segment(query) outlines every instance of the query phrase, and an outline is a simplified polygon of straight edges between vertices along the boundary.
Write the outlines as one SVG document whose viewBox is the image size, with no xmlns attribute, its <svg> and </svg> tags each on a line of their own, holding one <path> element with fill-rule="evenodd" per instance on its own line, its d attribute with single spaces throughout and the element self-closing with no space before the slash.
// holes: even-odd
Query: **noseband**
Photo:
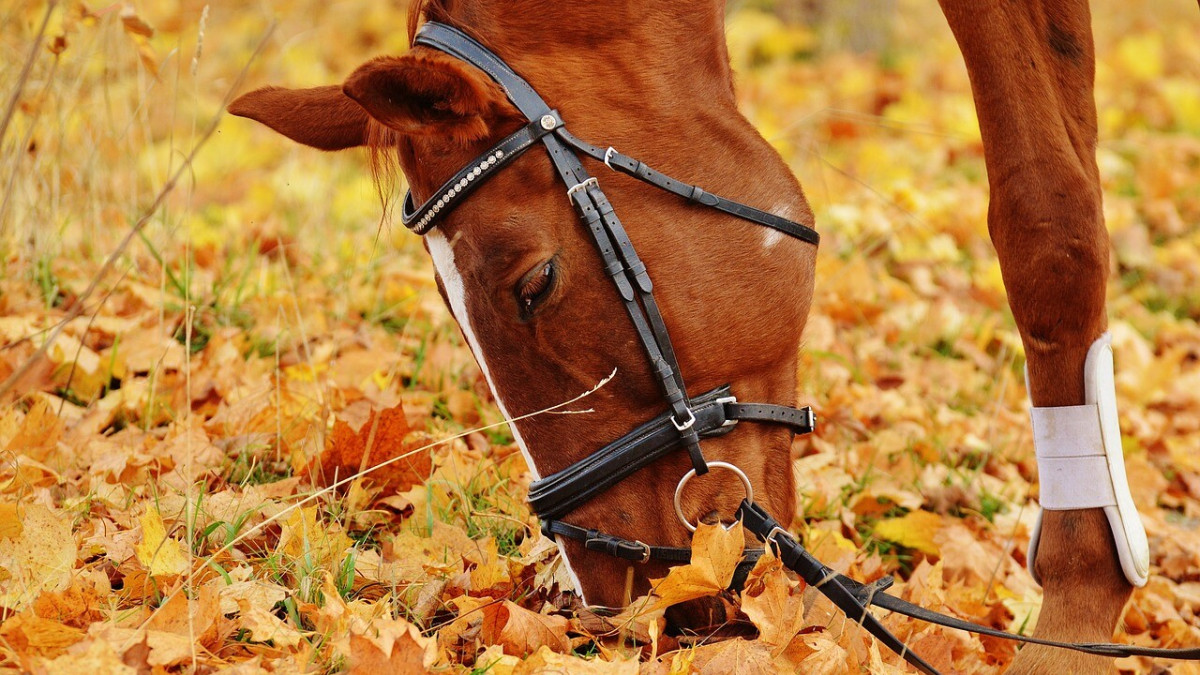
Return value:
<svg viewBox="0 0 1200 675">
<path fill-rule="evenodd" d="M 425 22 L 413 43 L 442 51 L 489 74 L 528 122 L 456 173 L 420 206 L 414 205 L 411 191 L 404 196 L 401 221 L 413 232 L 422 236 L 481 184 L 540 141 L 566 188 L 566 193 L 592 240 L 631 320 L 667 402 L 667 411 L 572 465 L 530 485 L 529 501 L 547 536 L 563 536 L 584 542 L 585 548 L 641 564 L 650 560 L 685 562 L 691 558 L 688 548 L 656 546 L 573 525 L 559 520 L 630 475 L 678 449 L 686 449 L 693 467 L 680 481 L 675 493 L 675 511 L 688 530 L 696 529 L 680 508 L 681 493 L 691 477 L 705 474 L 711 466 L 735 472 L 747 493 L 736 514 L 744 527 L 774 548 L 781 561 L 879 640 L 924 674 L 938 672 L 883 626 L 866 608 L 874 605 L 931 623 L 992 636 L 1112 657 L 1139 656 L 1200 660 L 1200 649 L 1167 649 L 1105 643 L 1064 643 L 1008 633 L 927 610 L 883 592 L 892 582 L 891 576 L 866 585 L 839 574 L 821 563 L 754 501 L 749 479 L 736 465 L 705 461 L 700 440 L 729 433 L 739 421 L 778 424 L 802 434 L 814 430 L 815 418 L 810 408 L 739 402 L 727 386 L 689 398 L 663 318 L 656 303 L 649 274 L 597 180 L 582 165 L 580 154 L 601 162 L 608 167 L 689 201 L 783 233 L 816 246 L 820 235 L 810 227 L 723 197 L 670 177 L 610 147 L 603 150 L 568 133 L 562 118 L 504 61 L 460 30 L 437 22 Z M 734 581 L 737 585 L 764 549 L 749 549 Z"/>
</svg>

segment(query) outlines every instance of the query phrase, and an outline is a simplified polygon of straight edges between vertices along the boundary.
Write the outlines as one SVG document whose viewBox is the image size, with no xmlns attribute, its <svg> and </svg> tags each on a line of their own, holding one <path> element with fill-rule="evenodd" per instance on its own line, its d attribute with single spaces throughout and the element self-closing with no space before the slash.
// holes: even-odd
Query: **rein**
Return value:
<svg viewBox="0 0 1200 675">
<path fill-rule="evenodd" d="M 585 548 L 632 562 L 691 560 L 690 548 L 656 546 L 569 524 L 560 519 L 630 475 L 677 449 L 686 449 L 693 467 L 679 482 L 674 499 L 676 514 L 689 530 L 696 530 L 682 512 L 681 497 L 688 480 L 715 467 L 734 472 L 747 493 L 736 514 L 744 527 L 777 552 L 781 562 L 832 601 L 844 613 L 922 673 L 935 675 L 939 672 L 911 650 L 867 610 L 872 605 L 938 625 L 994 637 L 1112 657 L 1138 656 L 1200 660 L 1200 648 L 1151 648 L 1111 643 L 1068 643 L 1013 634 L 921 608 L 884 592 L 893 582 L 890 576 L 866 585 L 839 574 L 821 563 L 756 502 L 748 477 L 733 464 L 705 461 L 700 440 L 727 434 L 741 421 L 782 425 L 801 435 L 815 429 L 813 410 L 766 403 L 740 403 L 727 386 L 689 398 L 663 318 L 656 303 L 649 274 L 598 181 L 582 165 L 580 154 L 602 162 L 605 166 L 697 204 L 784 233 L 816 246 L 820 235 L 810 227 L 723 197 L 665 175 L 611 147 L 601 149 L 569 134 L 560 115 L 499 57 L 458 29 L 436 22 L 424 23 L 413 44 L 440 50 L 489 74 L 529 122 L 457 172 L 418 207 L 409 191 L 403 201 L 402 222 L 418 236 L 426 233 L 457 204 L 508 163 L 539 143 L 545 148 L 620 297 L 661 386 L 668 410 L 576 463 L 531 485 L 528 498 L 547 536 L 562 536 L 584 542 Z M 747 549 L 733 581 L 738 586 L 765 549 Z"/>
</svg>

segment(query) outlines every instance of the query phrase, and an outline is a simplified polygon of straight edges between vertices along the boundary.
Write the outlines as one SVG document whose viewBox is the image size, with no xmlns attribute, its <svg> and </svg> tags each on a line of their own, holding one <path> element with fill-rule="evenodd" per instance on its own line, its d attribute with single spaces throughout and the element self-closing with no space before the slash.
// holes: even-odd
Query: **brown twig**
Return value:
<svg viewBox="0 0 1200 675">
<path fill-rule="evenodd" d="M 13 117 L 18 103 L 30 76 L 33 64 L 36 62 L 38 51 L 45 36 L 50 18 L 59 0 L 51 0 L 48 4 L 36 37 L 24 64 L 6 110 L 3 120 L 0 124 L 0 142 L 5 136 L 9 125 Z"/>
</svg>

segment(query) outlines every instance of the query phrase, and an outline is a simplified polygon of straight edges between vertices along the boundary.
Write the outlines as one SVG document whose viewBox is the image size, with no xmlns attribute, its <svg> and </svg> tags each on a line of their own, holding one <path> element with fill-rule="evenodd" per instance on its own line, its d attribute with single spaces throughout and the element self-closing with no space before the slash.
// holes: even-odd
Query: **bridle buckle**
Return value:
<svg viewBox="0 0 1200 675">
<path fill-rule="evenodd" d="M 791 533 L 779 526 L 774 526 L 767 534 L 764 538 L 764 542 L 775 546 L 777 555 L 780 549 L 780 545 L 776 538 L 780 534 L 788 536 L 790 538 L 792 537 Z"/>
<path fill-rule="evenodd" d="M 566 193 L 569 200 L 572 199 L 575 192 L 586 189 L 589 185 L 598 187 L 598 179 L 595 177 L 589 177 L 589 178 L 567 189 Z"/>
<path fill-rule="evenodd" d="M 686 411 L 688 416 L 688 419 L 682 422 L 678 421 L 676 416 L 671 416 L 670 421 L 679 432 L 683 432 L 693 427 L 696 421 L 696 418 L 692 410 L 689 407 Z"/>
<path fill-rule="evenodd" d="M 651 547 L 640 540 L 636 540 L 632 543 L 641 547 L 643 552 L 642 557 L 638 562 L 643 564 L 647 562 L 651 559 Z"/>
<path fill-rule="evenodd" d="M 611 160 L 613 155 L 617 154 L 616 148 L 609 146 L 605 152 L 603 162 L 610 170 L 616 171 L 616 168 L 611 164 Z"/>
<path fill-rule="evenodd" d="M 723 406 L 730 404 L 736 404 L 738 401 L 735 396 L 728 396 L 715 399 L 715 403 L 719 404 Z M 727 417 L 720 427 L 721 428 L 731 427 L 737 425 L 739 421 L 738 419 L 731 419 Z"/>
</svg>

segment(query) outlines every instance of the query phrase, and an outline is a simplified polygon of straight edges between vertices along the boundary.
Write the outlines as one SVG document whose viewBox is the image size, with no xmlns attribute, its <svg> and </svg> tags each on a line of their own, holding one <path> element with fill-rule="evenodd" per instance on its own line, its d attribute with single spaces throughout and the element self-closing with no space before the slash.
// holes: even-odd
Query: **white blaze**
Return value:
<svg viewBox="0 0 1200 675">
<path fill-rule="evenodd" d="M 435 268 L 440 278 L 452 311 L 497 403 L 498 408 L 505 419 L 512 419 L 494 383 L 480 344 L 477 340 L 466 304 L 465 289 L 461 275 L 455 263 L 454 253 L 451 244 L 439 229 L 433 229 L 424 236 Z M 510 421 L 509 426 L 534 479 L 541 479 L 540 474 L 516 424 Z M 586 603 L 579 580 L 571 566 L 560 537 L 556 537 L 562 560 L 579 596 Z"/>
</svg>

